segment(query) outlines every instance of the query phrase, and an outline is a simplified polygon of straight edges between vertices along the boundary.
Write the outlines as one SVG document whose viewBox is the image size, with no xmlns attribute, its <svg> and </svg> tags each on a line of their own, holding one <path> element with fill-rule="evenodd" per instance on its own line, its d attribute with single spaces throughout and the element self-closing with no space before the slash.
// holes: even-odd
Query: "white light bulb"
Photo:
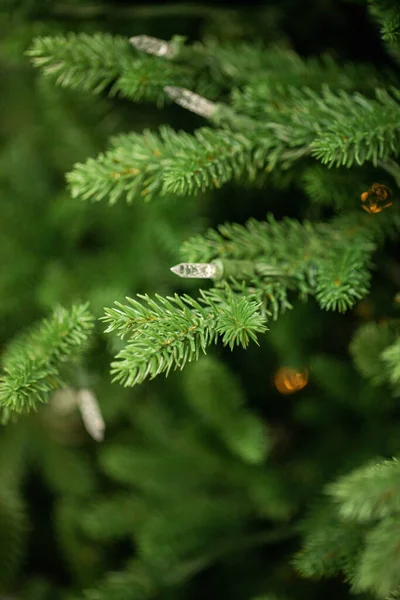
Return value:
<svg viewBox="0 0 400 600">
<path fill-rule="evenodd" d="M 220 269 L 218 265 L 213 263 L 181 263 L 171 268 L 171 271 L 177 275 L 184 278 L 194 278 L 215 279 L 219 277 L 220 273 Z"/>
<path fill-rule="evenodd" d="M 157 38 L 145 35 L 138 35 L 130 38 L 130 42 L 137 50 L 160 57 L 166 57 L 171 58 L 175 54 L 175 50 L 171 44 L 164 40 Z"/>
<path fill-rule="evenodd" d="M 77 402 L 85 428 L 91 437 L 97 441 L 102 441 L 104 438 L 105 423 L 100 410 L 97 399 L 91 390 L 84 388 L 77 391 Z"/>
<path fill-rule="evenodd" d="M 165 86 L 164 90 L 172 100 L 182 107 L 203 117 L 208 118 L 212 117 L 217 107 L 217 104 L 185 88 L 173 86 Z"/>
</svg>

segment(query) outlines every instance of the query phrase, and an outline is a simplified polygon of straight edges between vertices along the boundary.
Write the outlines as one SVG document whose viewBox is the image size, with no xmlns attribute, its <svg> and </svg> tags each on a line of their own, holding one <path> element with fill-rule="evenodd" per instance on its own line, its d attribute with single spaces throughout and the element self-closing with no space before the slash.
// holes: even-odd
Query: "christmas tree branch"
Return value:
<svg viewBox="0 0 400 600">
<path fill-rule="evenodd" d="M 279 140 L 293 147 L 308 147 L 314 157 L 329 166 L 343 166 L 361 165 L 368 160 L 376 166 L 378 160 L 385 161 L 396 155 L 399 137 L 399 129 L 397 125 L 400 115 L 399 94 L 393 87 L 391 96 L 384 88 L 376 90 L 376 99 L 370 99 L 358 93 L 336 92 L 324 84 L 321 91 L 315 91 L 310 88 L 291 88 L 281 97 L 255 102 L 249 91 L 250 86 L 244 91 L 235 93 L 233 100 L 233 108 L 258 119 L 261 130 L 271 130 Z"/>
<path fill-rule="evenodd" d="M 116 309 L 106 309 L 106 316 L 102 319 L 108 323 L 107 332 L 117 331 L 121 337 L 129 335 L 130 339 L 124 349 L 120 351 L 112 365 L 113 378 L 126 386 L 131 386 L 164 372 L 168 374 L 172 367 L 182 369 L 186 363 L 198 358 L 201 350 L 204 354 L 209 345 L 216 342 L 218 335 L 222 337 L 223 344 L 232 348 L 236 345 L 247 346 L 250 340 L 256 341 L 256 333 L 265 332 L 264 318 L 258 313 L 258 306 L 245 298 L 238 298 L 233 295 L 219 295 L 219 305 L 209 298 L 203 293 L 199 302 L 187 296 L 162 298 L 156 294 L 157 302 L 146 296 L 137 296 L 146 302 L 147 306 L 129 298 L 129 305 L 118 304 Z"/>
<path fill-rule="evenodd" d="M 398 356 L 393 356 L 394 360 L 392 364 L 390 359 L 393 349 L 392 345 L 395 341 L 395 333 L 387 324 L 383 323 L 380 324 L 373 321 L 362 325 L 355 332 L 351 341 L 349 349 L 355 365 L 358 371 L 375 386 L 381 385 L 389 380 L 390 374 L 397 374 Z M 383 353 L 387 348 L 388 352 L 385 359 Z"/>
<path fill-rule="evenodd" d="M 53 78 L 58 85 L 99 93 L 109 86 L 114 85 L 119 76 L 131 67 L 134 60 L 134 54 L 128 39 L 122 37 L 99 33 L 94 35 L 70 33 L 64 36 L 42 37 L 36 38 L 27 53 L 31 58 L 34 65 L 42 70 L 44 74 Z"/>
<path fill-rule="evenodd" d="M 338 505 L 338 511 L 341 518 L 362 523 L 367 522 L 374 522 L 375 520 L 398 514 L 400 510 L 400 463 L 398 459 L 394 459 L 378 463 L 374 463 L 357 469 L 342 477 L 337 481 L 329 485 L 326 489 L 328 493 Z"/>
<path fill-rule="evenodd" d="M 218 549 L 196 559 L 183 561 L 180 565 L 170 569 L 164 573 L 154 572 L 150 566 L 138 560 L 131 561 L 125 570 L 107 575 L 101 582 L 98 588 L 87 590 L 82 600 L 108 600 L 115 597 L 119 600 L 151 600 L 158 596 L 161 590 L 178 586 L 207 568 L 216 563 L 232 556 L 239 552 L 282 542 L 292 538 L 296 535 L 291 528 L 281 529 L 282 530 L 263 531 L 243 539 L 239 549 L 236 541 L 218 545 Z"/>
<path fill-rule="evenodd" d="M 344 311 L 351 306 L 368 291 L 370 259 L 375 246 L 372 232 L 359 221 L 358 217 L 345 221 L 339 219 L 329 224 L 301 223 L 288 219 L 278 222 L 270 214 L 264 223 L 250 219 L 244 226 L 236 224 L 225 224 L 216 230 L 210 230 L 203 236 L 197 236 L 187 241 L 182 248 L 182 253 L 186 260 L 207 262 L 217 259 L 239 259 L 251 261 L 256 265 L 258 260 L 281 269 L 283 277 L 276 274 L 271 277 L 271 281 L 282 282 L 287 289 L 297 289 L 303 294 L 314 294 L 323 309 Z"/>
<path fill-rule="evenodd" d="M 84 347 L 93 328 L 93 319 L 88 311 L 87 305 L 73 306 L 69 311 L 63 308 L 57 309 L 52 316 L 41 323 L 31 332 L 13 343 L 7 351 L 3 359 L 4 373 L 0 379 L 0 405 L 3 409 L 4 420 L 14 413 L 26 412 L 37 408 L 38 404 L 46 401 L 51 392 L 64 385 L 60 373 L 60 369 L 65 362 L 76 358 Z"/>
<path fill-rule="evenodd" d="M 168 59 L 168 52 L 162 59 L 135 49 L 135 45 L 127 38 L 101 33 L 91 35 L 84 33 L 70 33 L 64 36 L 42 37 L 36 38 L 27 53 L 36 67 L 40 68 L 45 75 L 53 78 L 58 85 L 91 92 L 98 94 L 107 90 L 112 95 L 118 94 L 135 101 L 150 101 L 162 106 L 168 98 L 164 91 L 164 87 L 170 85 L 192 87 L 199 85 L 201 90 L 201 80 L 198 76 L 198 70 L 204 67 L 202 62 L 198 65 L 185 59 L 199 53 L 198 49 L 188 50 L 183 60 L 177 64 Z M 180 57 L 179 49 L 183 43 L 177 35 L 170 43 L 165 42 L 166 46 L 177 52 L 171 52 L 172 56 Z"/>
<path fill-rule="evenodd" d="M 146 130 L 143 134 L 132 133 L 114 138 L 112 149 L 95 159 L 89 159 L 86 163 L 76 164 L 74 170 L 67 176 L 72 196 L 98 201 L 107 197 L 112 204 L 124 195 L 129 202 L 139 195 L 147 200 L 161 194 L 174 194 L 181 195 L 194 194 L 209 187 L 219 187 L 234 177 L 238 177 L 246 171 L 251 171 L 251 144 L 243 135 L 204 128 L 197 131 L 195 136 L 182 132 L 177 132 L 166 126 L 160 128 L 159 135 Z"/>
<path fill-rule="evenodd" d="M 400 531 L 398 522 L 400 471 L 398 459 L 376 463 L 370 463 L 340 478 L 335 482 L 327 486 L 325 490 L 330 499 L 323 508 L 316 511 L 303 523 L 302 528 L 305 538 L 304 547 L 296 557 L 295 564 L 299 571 L 308 577 L 321 577 L 334 575 L 341 571 L 346 575 L 354 592 L 358 593 L 363 592 L 372 593 L 383 600 L 400 587 L 400 577 L 398 567 L 398 552 L 400 537 Z"/>
<path fill-rule="evenodd" d="M 212 431 L 216 433 L 224 445 L 230 450 L 232 454 L 248 464 L 263 464 L 268 453 L 270 439 L 265 424 L 246 406 L 244 400 L 245 394 L 234 374 L 222 363 L 211 357 L 203 357 L 203 359 L 193 365 L 190 370 L 184 373 L 184 388 L 188 403 L 200 421 Z M 220 402 L 223 396 L 225 402 Z"/>
<path fill-rule="evenodd" d="M 390 44 L 399 48 L 400 44 L 400 8 L 396 0 L 368 0 L 368 6 L 370 14 L 376 20 L 380 26 L 380 31 L 382 39 Z"/>
<path fill-rule="evenodd" d="M 362 525 L 349 522 L 341 523 L 334 504 L 325 501 L 318 506 L 314 506 L 310 516 L 303 520 L 300 526 L 300 530 L 303 535 L 302 549 L 297 554 L 293 562 L 296 569 L 305 577 L 315 579 L 334 576 L 343 569 L 348 577 L 353 570 L 354 564 L 357 558 L 359 548 L 363 541 L 365 529 Z"/>
<path fill-rule="evenodd" d="M 354 165 L 361 165 L 368 160 L 376 167 L 379 160 L 385 162 L 393 156 L 397 156 L 400 137 L 399 119 L 400 115 L 399 93 L 392 97 L 385 90 L 381 89 L 376 92 L 377 100 L 371 100 L 356 93 L 351 96 L 343 94 L 336 96 L 329 92 L 324 93 L 325 107 L 335 112 L 329 125 L 319 132 L 312 144 L 312 154 L 324 164 L 350 167 Z"/>
<path fill-rule="evenodd" d="M 223 69 L 228 72 L 236 69 L 245 71 L 248 83 L 241 88 L 233 88 L 232 93 L 232 103 L 239 109 L 255 117 L 261 117 L 265 111 L 266 103 L 279 109 L 279 105 L 289 99 L 294 89 L 300 87 L 314 90 L 318 94 L 325 85 L 333 91 L 344 90 L 348 92 L 355 90 L 369 92 L 382 85 L 383 78 L 388 82 L 395 83 L 395 75 L 387 71 L 384 77 L 375 68 L 368 64 L 342 63 L 327 53 L 317 57 L 304 58 L 291 49 L 285 46 L 274 46 L 266 48 L 258 48 L 255 44 L 248 48 L 236 44 L 230 49 L 229 47 L 215 48 Z"/>
<path fill-rule="evenodd" d="M 258 126 L 245 127 L 246 120 L 238 116 L 236 124 L 240 132 L 203 128 L 196 131 L 194 136 L 165 127 L 161 128 L 158 136 L 147 131 L 141 136 L 134 134 L 114 139 L 112 149 L 95 159 L 90 159 L 84 164 L 77 164 L 68 177 L 72 195 L 96 200 L 108 197 L 113 203 L 124 194 L 131 201 L 137 194 L 150 199 L 158 194 L 189 195 L 210 188 L 219 188 L 230 180 L 244 178 L 252 182 L 263 167 L 270 171 L 278 167 L 286 169 L 297 161 L 312 154 L 324 164 L 349 167 L 369 161 L 377 166 L 379 162 L 390 165 L 391 156 L 396 154 L 396 145 L 400 133 L 394 124 L 400 121 L 400 106 L 395 99 L 381 89 L 376 100 L 369 100 L 359 94 L 335 94 L 326 88 L 321 95 L 309 90 L 293 91 L 289 102 L 283 103 L 278 109 L 266 104 L 263 109 L 265 121 L 261 121 Z M 177 96 L 179 88 L 173 88 L 172 95 L 184 106 L 225 123 L 233 122 L 235 113 L 224 109 L 223 105 L 215 105 L 215 111 L 208 112 L 208 105 L 202 105 L 198 96 L 184 90 Z"/>
</svg>

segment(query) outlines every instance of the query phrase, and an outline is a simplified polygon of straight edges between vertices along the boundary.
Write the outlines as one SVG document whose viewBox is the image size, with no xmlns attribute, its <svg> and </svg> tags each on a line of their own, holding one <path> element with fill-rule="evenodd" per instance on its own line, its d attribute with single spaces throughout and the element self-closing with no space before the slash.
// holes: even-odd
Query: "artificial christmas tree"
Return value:
<svg viewBox="0 0 400 600">
<path fill-rule="evenodd" d="M 398 407 L 400 350 L 397 294 L 400 282 L 396 251 L 400 220 L 398 201 L 400 96 L 397 60 L 400 31 L 400 9 L 394 0 L 334 6 L 321 0 L 315 13 L 334 22 L 336 11 L 362 15 L 368 35 L 382 36 L 381 61 L 355 62 L 328 53 L 305 57 L 289 46 L 286 12 L 278 5 L 256 7 L 253 14 L 201 5 L 118 7 L 108 23 L 111 6 L 53 5 L 38 1 L 23 7 L 14 6 L 1 17 L 5 32 L 1 48 L 6 113 L 1 135 L 8 140 L 1 157 L 2 347 L 0 466 L 0 580 L 4 590 L 20 598 L 147 600 L 153 598 L 225 597 L 251 600 L 329 596 L 398 597 L 400 588 L 398 485 L 399 475 Z M 169 14 L 186 22 L 162 38 L 152 19 Z M 202 20 L 205 31 L 198 41 L 185 36 L 193 18 Z M 302 11 L 297 2 L 286 2 L 291 21 Z"/>
</svg>

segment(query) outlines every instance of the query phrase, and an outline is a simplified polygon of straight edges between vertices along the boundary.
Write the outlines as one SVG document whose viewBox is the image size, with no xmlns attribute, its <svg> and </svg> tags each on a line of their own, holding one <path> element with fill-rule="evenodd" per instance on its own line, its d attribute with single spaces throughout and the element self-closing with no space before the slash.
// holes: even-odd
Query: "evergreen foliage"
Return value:
<svg viewBox="0 0 400 600">
<path fill-rule="evenodd" d="M 57 309 L 52 317 L 44 321 L 29 333 L 14 341 L 3 358 L 4 374 L 0 381 L 0 401 L 4 409 L 5 416 L 9 416 L 13 411 L 20 413 L 35 409 L 40 402 L 45 402 L 51 392 L 56 389 L 62 387 L 63 381 L 60 375 L 60 369 L 67 360 L 74 359 L 88 338 L 93 328 L 93 320 L 85 305 L 73 307 L 70 311 L 63 308 Z"/>
<path fill-rule="evenodd" d="M 183 132 L 178 133 L 167 127 L 162 127 L 158 136 L 151 132 L 145 132 L 141 135 L 134 133 L 117 137 L 113 142 L 115 148 L 95 159 L 90 159 L 84 164 L 78 164 L 67 177 L 72 195 L 86 199 L 99 200 L 107 197 L 112 204 L 123 195 L 131 202 L 137 195 L 147 200 L 161 194 L 187 195 L 215 186 L 219 186 L 242 173 L 246 167 L 244 155 L 246 150 L 250 151 L 251 147 L 246 139 L 237 134 L 204 128 L 198 131 L 195 137 Z"/>
<path fill-rule="evenodd" d="M 147 376 L 153 377 L 163 372 L 168 373 L 172 366 L 183 368 L 186 363 L 198 358 L 201 350 L 204 354 L 208 345 L 216 341 L 217 335 L 221 333 L 223 343 L 232 349 L 236 345 L 247 346 L 250 339 L 256 340 L 256 333 L 265 331 L 262 316 L 257 314 L 257 305 L 242 298 L 238 298 L 232 295 L 219 294 L 217 305 L 204 292 L 201 299 L 206 306 L 188 296 L 168 298 L 157 297 L 158 303 L 148 297 L 144 297 L 148 308 L 133 299 L 128 298 L 130 305 L 118 305 L 119 309 L 107 309 L 104 320 L 111 323 L 105 332 L 119 330 L 121 337 L 131 333 L 130 343 L 117 355 L 117 361 L 112 364 L 112 371 L 116 380 L 126 385 L 134 385 L 143 382 Z"/>
<path fill-rule="evenodd" d="M 302 56 L 288 41 L 285 7 L 296 7 L 294 1 L 247 12 L 201 6 L 82 6 L 75 0 L 60 6 L 42 1 L 9 4 L 1 15 L 0 68 L 3 79 L 0 164 L 0 250 L 3 269 L 0 281 L 1 380 L 0 384 L 0 591 L 22 600 L 173 600 L 205 596 L 203 576 L 215 585 L 211 596 L 251 600 L 338 596 L 316 580 L 335 577 L 340 595 L 387 599 L 399 597 L 400 570 L 398 398 L 400 391 L 399 268 L 395 249 L 399 238 L 400 140 L 400 93 L 399 76 L 400 10 L 395 0 L 361 0 L 391 60 L 351 60 L 317 47 L 318 56 Z M 107 425 L 105 442 L 97 445 L 87 439 L 75 399 L 83 388 L 97 399 Z M 200 35 L 172 35 L 169 21 L 156 26 L 152 15 L 200 15 L 204 28 Z M 212 282 L 180 281 L 167 269 L 180 261 L 213 265 L 217 273 Z M 316 14 L 333 16 L 333 8 L 317 3 Z M 42 530 L 50 533 L 51 553 L 42 547 Z M 40 506 L 32 531 L 28 524 L 36 506 Z M 54 550 L 56 567 L 62 574 L 50 575 Z M 165 27 L 167 41 L 153 38 Z M 301 5 L 305 23 L 310 10 Z M 98 319 L 106 331 L 94 328 Z"/>
<path fill-rule="evenodd" d="M 68 176 L 72 195 L 86 199 L 99 200 L 106 197 L 114 203 L 123 193 L 131 202 L 137 194 L 148 199 L 157 194 L 189 195 L 208 188 L 219 188 L 230 180 L 245 177 L 245 181 L 253 181 L 261 169 L 272 170 L 279 165 L 286 170 L 297 162 L 311 155 L 330 167 L 361 165 L 369 161 L 390 171 L 389 159 L 396 156 L 399 140 L 396 128 L 400 112 L 399 97 L 395 90 L 390 94 L 383 89 L 377 89 L 375 100 L 357 93 L 334 92 L 324 84 L 321 93 L 306 87 L 300 89 L 292 88 L 280 100 L 268 100 L 268 90 L 265 98 L 259 96 L 254 106 L 247 89 L 236 93 L 232 105 L 234 110 L 257 119 L 256 125 L 240 117 L 231 116 L 240 131 L 200 129 L 193 135 L 172 131 L 168 126 L 161 129 L 158 137 L 148 132 L 119 137 L 113 141 L 114 148 L 83 164 L 78 164 Z M 250 129 L 242 132 L 241 123 Z M 394 175 L 399 178 L 397 170 Z"/>
<path fill-rule="evenodd" d="M 399 587 L 399 579 L 397 550 L 398 546 L 398 513 L 396 485 L 399 474 L 399 465 L 397 459 L 370 464 L 354 471 L 328 486 L 327 491 L 334 503 L 321 518 L 319 526 L 314 523 L 305 523 L 304 528 L 308 532 L 304 549 L 297 558 L 296 563 L 299 569 L 308 576 L 324 576 L 343 570 L 355 592 L 370 592 L 380 598 L 386 598 Z"/>
<path fill-rule="evenodd" d="M 38 39 L 29 52 L 34 64 L 42 69 L 48 75 L 55 78 L 57 83 L 66 87 L 99 93 L 112 83 L 129 65 L 131 59 L 129 41 L 122 38 L 99 34 L 92 36 L 84 34 L 79 35 L 69 34 L 65 37 L 43 37 Z"/>
<path fill-rule="evenodd" d="M 382 39 L 391 44 L 398 44 L 400 36 L 400 11 L 397 3 L 393 0 L 369 0 L 369 5 L 372 15 L 376 18 L 380 25 Z"/>
<path fill-rule="evenodd" d="M 374 384 L 378 385 L 386 381 L 388 376 L 383 359 L 381 355 L 384 350 L 390 346 L 391 341 L 393 341 L 393 334 L 385 324 L 380 325 L 375 322 L 370 322 L 360 327 L 356 332 L 351 342 L 350 349 L 355 363 L 360 372 Z"/>
</svg>

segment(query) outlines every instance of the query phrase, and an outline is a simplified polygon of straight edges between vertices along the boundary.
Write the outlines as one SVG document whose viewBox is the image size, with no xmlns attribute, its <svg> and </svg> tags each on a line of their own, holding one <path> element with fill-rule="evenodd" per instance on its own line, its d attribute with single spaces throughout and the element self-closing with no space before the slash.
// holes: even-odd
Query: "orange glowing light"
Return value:
<svg viewBox="0 0 400 600">
<path fill-rule="evenodd" d="M 392 205 L 392 202 L 388 201 L 393 192 L 384 184 L 374 183 L 367 192 L 366 191 L 361 194 L 362 208 L 371 214 L 380 213 L 383 209 L 388 207 Z"/>
<path fill-rule="evenodd" d="M 289 367 L 281 367 L 276 373 L 274 377 L 274 384 L 279 393 L 286 395 L 296 393 L 305 387 L 308 382 L 308 372 L 306 369 L 302 371 Z"/>
</svg>

